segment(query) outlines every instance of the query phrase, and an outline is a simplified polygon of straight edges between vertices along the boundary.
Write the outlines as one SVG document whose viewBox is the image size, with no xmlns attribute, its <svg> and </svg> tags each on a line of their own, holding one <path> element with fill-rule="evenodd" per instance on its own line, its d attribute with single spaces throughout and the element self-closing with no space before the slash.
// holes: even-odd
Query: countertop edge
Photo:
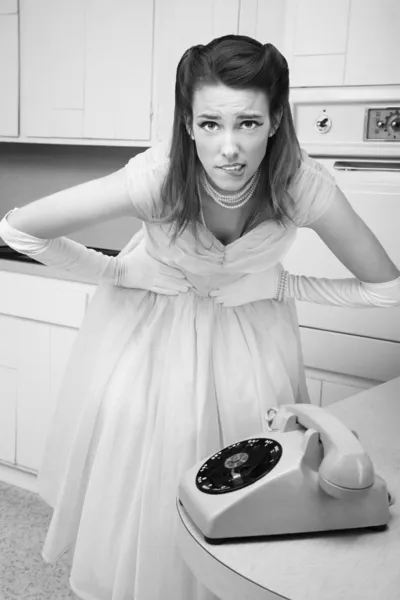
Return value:
<svg viewBox="0 0 400 600">
<path fill-rule="evenodd" d="M 76 283 L 81 283 L 89 285 L 97 286 L 97 282 L 89 277 L 43 265 L 39 264 L 20 262 L 14 260 L 0 259 L 0 271 L 48 278 L 53 279 L 70 281 Z"/>
</svg>

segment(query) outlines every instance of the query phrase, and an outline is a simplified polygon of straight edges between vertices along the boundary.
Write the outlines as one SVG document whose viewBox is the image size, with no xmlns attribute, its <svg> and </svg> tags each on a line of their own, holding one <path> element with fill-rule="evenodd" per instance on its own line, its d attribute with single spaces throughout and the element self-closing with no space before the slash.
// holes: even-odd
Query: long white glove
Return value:
<svg viewBox="0 0 400 600">
<path fill-rule="evenodd" d="M 400 305 L 400 277 L 392 281 L 381 283 L 370 283 L 362 282 L 355 278 L 335 279 L 309 277 L 301 275 L 294 275 L 284 270 L 281 264 L 263 272 L 247 274 L 232 283 L 210 292 L 210 296 L 214 298 L 216 303 L 219 303 L 226 307 L 233 307 L 264 299 L 271 299 L 282 301 L 290 297 L 300 300 L 320 304 L 350 307 L 388 307 Z"/>
<path fill-rule="evenodd" d="M 181 271 L 158 261 L 148 254 L 143 243 L 139 243 L 129 254 L 119 257 L 108 256 L 92 249 L 88 249 L 84 245 L 64 237 L 60 237 L 53 239 L 42 239 L 24 233 L 13 228 L 7 221 L 7 216 L 14 211 L 9 211 L 0 222 L 0 235 L 7 244 L 16 251 L 31 257 L 45 265 L 73 272 L 80 275 L 87 276 L 97 282 L 104 278 L 110 281 L 115 285 L 120 287 L 144 289 L 167 295 L 177 295 L 181 292 L 186 292 L 191 286 Z"/>
<path fill-rule="evenodd" d="M 334 279 L 310 277 L 299 275 L 294 275 L 284 271 L 281 275 L 278 299 L 283 300 L 288 297 L 292 297 L 302 301 L 339 306 L 367 308 L 376 307 L 386 308 L 400 305 L 400 277 L 388 282 L 378 283 L 363 282 L 355 278 Z"/>
</svg>

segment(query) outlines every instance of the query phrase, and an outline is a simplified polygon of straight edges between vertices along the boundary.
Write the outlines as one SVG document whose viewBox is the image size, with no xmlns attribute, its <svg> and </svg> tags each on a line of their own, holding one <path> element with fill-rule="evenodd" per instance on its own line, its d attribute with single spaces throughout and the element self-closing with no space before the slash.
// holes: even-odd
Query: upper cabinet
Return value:
<svg viewBox="0 0 400 600">
<path fill-rule="evenodd" d="M 285 55 L 285 48 L 286 4 L 286 0 L 241 0 L 240 9 L 238 33 L 252 37 L 263 43 L 272 43 L 281 53 Z"/>
<path fill-rule="evenodd" d="M 400 53 L 400 0 L 285 0 L 285 17 L 283 51 L 289 62 L 292 87 L 320 86 L 400 84 L 400 69 L 397 58 Z"/>
<path fill-rule="evenodd" d="M 233 33 L 248 35 L 264 43 L 272 42 L 289 60 L 291 87 L 400 84 L 400 71 L 397 58 L 400 54 L 400 0 L 251 0 L 175 0 L 18 0 L 0 0 L 0 141 L 42 142 L 98 145 L 146 146 L 169 137 L 173 120 L 175 75 L 178 62 L 185 50 L 196 44 L 205 44 L 215 37 Z"/>
<path fill-rule="evenodd" d="M 0 96 L 0 136 L 13 137 L 19 135 L 18 113 L 19 97 L 19 59 L 18 36 L 18 0 L 0 0 L 0 87 L 1 91 Z"/>
<path fill-rule="evenodd" d="M 170 133 L 173 119 L 175 74 L 178 62 L 185 50 L 194 44 L 206 44 L 214 37 L 238 32 L 241 0 L 202 0 L 200 8 L 198 0 L 76 0 L 20 0 L 20 73 L 21 89 L 20 112 L 20 141 L 143 146 L 148 146 L 155 141 L 165 139 Z M 17 109 L 18 103 L 12 105 Z"/>
<path fill-rule="evenodd" d="M 21 134 L 28 137 L 49 138 L 73 138 L 91 140 L 150 140 L 152 76 L 153 24 L 154 3 L 137 0 L 65 0 L 55 2 L 51 0 L 21 0 L 20 9 L 21 89 Z"/>
<path fill-rule="evenodd" d="M 238 25 L 240 0 L 202 0 L 200 4 L 198 0 L 155 0 L 154 59 L 154 93 L 154 139 L 159 141 L 165 139 L 170 135 L 173 119 L 175 97 L 174 92 L 177 65 L 184 52 L 193 45 L 206 44 L 216 37 L 238 33 Z"/>
<path fill-rule="evenodd" d="M 349 15 L 349 29 L 344 76 L 344 85 L 359 85 L 400 84 L 400 0 L 351 0 Z"/>
</svg>

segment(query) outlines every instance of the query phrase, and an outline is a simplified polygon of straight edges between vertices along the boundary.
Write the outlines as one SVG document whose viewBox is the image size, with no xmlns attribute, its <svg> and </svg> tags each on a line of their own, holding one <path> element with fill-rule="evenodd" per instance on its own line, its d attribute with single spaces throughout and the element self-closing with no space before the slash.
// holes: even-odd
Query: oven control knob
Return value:
<svg viewBox="0 0 400 600">
<path fill-rule="evenodd" d="M 376 123 L 376 126 L 379 128 L 383 128 L 385 125 L 385 121 L 383 121 L 380 119 L 378 119 Z"/>
<path fill-rule="evenodd" d="M 331 119 L 328 115 L 324 114 L 317 119 L 317 120 L 315 124 L 316 129 L 321 133 L 328 133 L 332 127 L 332 123 Z"/>
<path fill-rule="evenodd" d="M 390 121 L 390 126 L 394 132 L 400 132 L 400 114 Z"/>
</svg>

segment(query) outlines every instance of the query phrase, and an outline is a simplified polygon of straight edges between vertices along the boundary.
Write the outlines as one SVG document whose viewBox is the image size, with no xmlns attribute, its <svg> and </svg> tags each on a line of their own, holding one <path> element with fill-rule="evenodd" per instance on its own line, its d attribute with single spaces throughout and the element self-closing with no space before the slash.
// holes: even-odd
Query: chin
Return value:
<svg viewBox="0 0 400 600">
<path fill-rule="evenodd" d="M 234 193 L 239 191 L 243 188 L 247 181 L 245 180 L 240 181 L 242 182 L 223 182 L 217 183 L 217 182 L 213 185 L 218 189 L 216 190 L 222 193 L 226 192 L 229 193 Z"/>
<path fill-rule="evenodd" d="M 239 175 L 232 175 L 228 173 L 224 172 L 218 172 L 212 174 L 213 176 L 209 177 L 216 188 L 217 188 L 221 191 L 232 192 L 236 192 L 240 190 L 248 181 L 251 177 L 251 175 L 249 176 L 245 169 L 243 173 Z"/>
</svg>

